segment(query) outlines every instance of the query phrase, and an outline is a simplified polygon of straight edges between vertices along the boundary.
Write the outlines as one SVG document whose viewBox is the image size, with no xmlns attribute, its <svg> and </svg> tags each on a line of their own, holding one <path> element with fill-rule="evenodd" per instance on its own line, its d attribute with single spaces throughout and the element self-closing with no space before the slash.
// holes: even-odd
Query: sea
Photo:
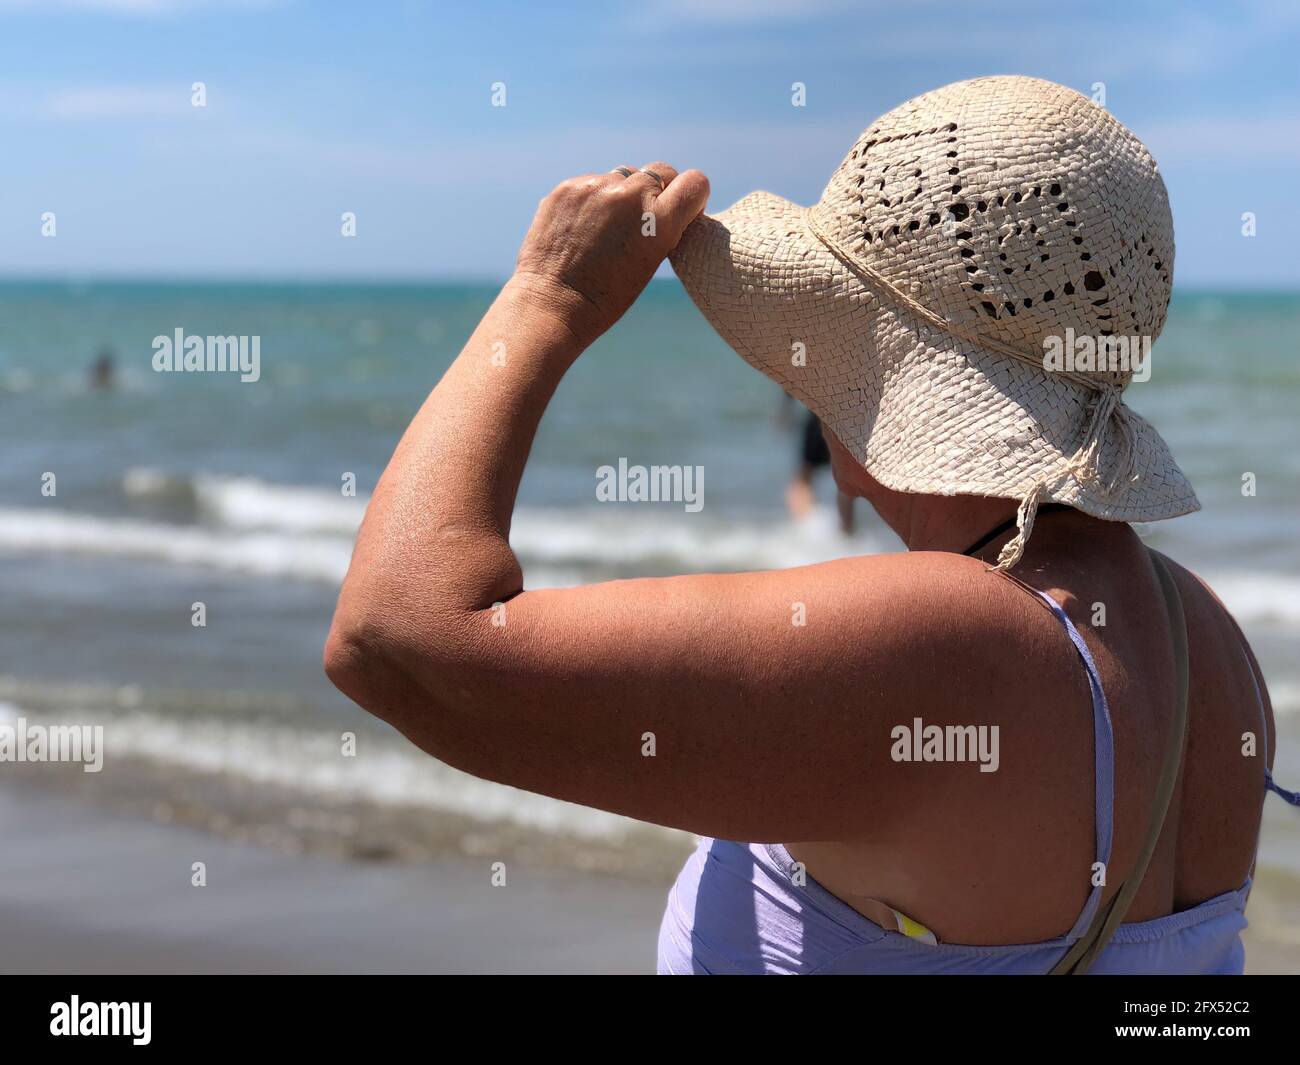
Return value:
<svg viewBox="0 0 1300 1065">
<path fill-rule="evenodd" d="M 424 860 L 448 853 L 518 855 L 523 860 L 626 875 L 670 876 L 691 842 L 682 834 L 476 780 L 436 762 L 340 696 L 321 674 L 321 648 L 365 503 L 401 432 L 491 302 L 496 286 L 477 284 L 192 283 L 0 281 L 0 722 L 102 723 L 106 747 L 103 773 L 0 768 L 25 789 L 54 788 L 94 803 L 292 851 L 325 851 L 365 860 Z M 622 322 L 577 361 L 544 418 L 524 479 L 511 537 L 530 589 L 650 575 L 779 567 L 902 547 L 870 513 L 850 538 L 839 533 L 826 474 L 812 515 L 795 522 L 783 494 L 797 462 L 797 434 L 779 422 L 780 392 L 727 349 L 672 278 L 655 281 Z M 1140 528 L 1143 537 L 1205 576 L 1240 622 L 1263 664 L 1278 719 L 1277 779 L 1300 787 L 1300 360 L 1300 293 L 1180 292 L 1154 350 L 1152 380 L 1131 386 L 1128 401 L 1160 429 L 1200 494 L 1201 513 Z M 703 466 L 705 504 L 598 502 L 598 468 L 628 464 Z M 154 339 L 184 334 L 259 337 L 260 375 L 155 372 Z M 1300 812 L 1269 801 L 1259 867 L 1300 884 Z M 97 387 L 91 367 L 107 352 L 112 386 Z"/>
</svg>

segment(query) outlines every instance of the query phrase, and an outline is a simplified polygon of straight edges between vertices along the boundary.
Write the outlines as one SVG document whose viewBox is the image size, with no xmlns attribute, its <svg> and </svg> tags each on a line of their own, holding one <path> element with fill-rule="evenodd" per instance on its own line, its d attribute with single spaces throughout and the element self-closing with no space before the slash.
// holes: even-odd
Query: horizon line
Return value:
<svg viewBox="0 0 1300 1065">
<path fill-rule="evenodd" d="M 0 271 L 0 286 L 59 286 L 71 288 L 118 285 L 127 286 L 207 286 L 236 285 L 270 287 L 284 286 L 299 287 L 415 288 L 438 287 L 488 288 L 504 286 L 509 276 L 397 275 L 393 276 L 213 274 L 206 275 L 94 274 L 30 275 L 12 274 Z M 1188 282 L 1174 287 L 1173 296 L 1207 294 L 1300 295 L 1300 285 L 1264 285 L 1224 280 L 1215 282 Z M 671 273 L 653 276 L 649 284 L 657 286 L 670 282 L 680 287 L 680 280 Z"/>
</svg>

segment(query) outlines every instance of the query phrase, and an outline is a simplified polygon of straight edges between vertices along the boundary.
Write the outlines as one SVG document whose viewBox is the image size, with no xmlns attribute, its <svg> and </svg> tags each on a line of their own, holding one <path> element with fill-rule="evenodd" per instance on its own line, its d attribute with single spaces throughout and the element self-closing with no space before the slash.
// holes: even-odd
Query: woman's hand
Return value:
<svg viewBox="0 0 1300 1065">
<path fill-rule="evenodd" d="M 634 170 L 629 177 L 617 172 L 581 176 L 564 181 L 543 199 L 521 249 L 512 286 L 559 318 L 584 345 L 592 342 L 625 313 L 678 242 L 687 225 L 703 211 L 710 190 L 707 178 L 696 169 L 680 174 L 667 163 L 655 162 L 644 167 L 662 180 L 663 188 L 650 174 Z"/>
</svg>

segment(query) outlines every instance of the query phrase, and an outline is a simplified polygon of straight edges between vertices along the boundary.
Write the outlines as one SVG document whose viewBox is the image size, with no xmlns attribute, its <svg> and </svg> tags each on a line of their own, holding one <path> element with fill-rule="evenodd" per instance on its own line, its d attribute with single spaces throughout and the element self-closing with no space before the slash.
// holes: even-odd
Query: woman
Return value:
<svg viewBox="0 0 1300 1065">
<path fill-rule="evenodd" d="M 1235 622 L 1196 576 L 1149 553 L 1126 522 L 1174 517 L 1199 505 L 1157 433 L 1121 402 L 1132 369 L 1043 363 L 1054 337 L 1155 336 L 1163 325 L 1172 279 L 1172 226 L 1162 180 L 1142 144 L 1108 114 L 1071 90 L 1027 78 L 989 78 L 947 87 L 904 104 L 867 129 L 810 211 L 760 192 L 710 220 L 705 176 L 658 163 L 565 181 L 542 202 L 511 279 L 406 432 L 370 503 L 325 651 L 327 673 L 344 692 L 439 759 L 480 777 L 705 836 L 671 893 L 659 943 L 661 972 L 1241 972 L 1240 938 L 1274 736 L 1263 677 Z M 668 253 L 689 292 L 730 345 L 822 418 L 840 489 L 866 498 L 910 550 L 780 571 L 620 581 L 564 590 L 529 591 L 508 540 L 515 495 L 537 424 L 566 369 L 627 309 Z"/>
</svg>

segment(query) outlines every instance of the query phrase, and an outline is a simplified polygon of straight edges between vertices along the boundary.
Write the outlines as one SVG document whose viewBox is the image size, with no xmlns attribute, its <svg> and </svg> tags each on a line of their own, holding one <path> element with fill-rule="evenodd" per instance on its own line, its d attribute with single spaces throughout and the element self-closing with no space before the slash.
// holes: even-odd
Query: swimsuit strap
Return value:
<svg viewBox="0 0 1300 1065">
<path fill-rule="evenodd" d="M 1291 791 L 1280 786 L 1275 782 L 1271 770 L 1268 765 L 1270 753 L 1267 740 L 1268 734 L 1267 723 L 1264 722 L 1261 731 L 1264 764 L 1265 798 L 1268 791 L 1272 791 L 1285 801 L 1294 806 L 1300 807 L 1300 792 Z M 1255 691 L 1257 704 L 1260 708 L 1261 715 L 1265 712 L 1265 701 L 1252 663 L 1250 670 L 1251 681 Z"/>
<path fill-rule="evenodd" d="M 1049 595 L 1031 586 L 1006 570 L 992 570 L 1002 578 L 1014 584 L 1048 609 L 1065 630 L 1085 669 L 1094 716 L 1094 790 L 1095 862 L 1109 868 L 1113 841 L 1114 769 L 1114 738 L 1108 702 L 1093 658 L 1084 639 L 1064 609 Z M 1071 942 L 1077 941 L 1086 932 L 1100 905 L 1103 885 L 1096 884 L 1092 888 L 1083 908 L 1066 937 Z"/>
<path fill-rule="evenodd" d="M 1084 639 L 1064 609 L 1049 595 L 1033 587 L 1006 570 L 991 570 L 997 575 L 1015 585 L 1049 610 L 1065 630 L 1085 669 L 1094 717 L 1094 788 L 1095 862 L 1105 868 L 1109 868 L 1113 841 L 1114 771 L 1114 737 L 1108 703 L 1095 662 Z M 1103 884 L 1094 884 L 1084 906 L 1066 937 L 1072 944 L 1084 935 L 1100 906 Z M 1011 527 L 1005 524 L 984 537 L 970 551 L 979 551 Z"/>
<path fill-rule="evenodd" d="M 1165 823 L 1181 764 L 1186 741 L 1188 686 L 1187 632 L 1180 594 L 1163 558 L 1159 553 L 1148 549 L 1169 617 L 1172 640 L 1176 682 L 1175 711 L 1149 821 L 1145 843 L 1132 870 L 1108 905 L 1097 913 L 1087 931 L 1063 956 L 1049 972 L 1053 975 L 1080 975 L 1085 973 L 1117 929 L 1141 885 Z"/>
<path fill-rule="evenodd" d="M 1275 783 L 1270 769 L 1265 767 L 1265 778 L 1266 790 L 1271 790 L 1291 805 L 1300 807 L 1300 792 L 1292 791 L 1283 788 Z"/>
</svg>

